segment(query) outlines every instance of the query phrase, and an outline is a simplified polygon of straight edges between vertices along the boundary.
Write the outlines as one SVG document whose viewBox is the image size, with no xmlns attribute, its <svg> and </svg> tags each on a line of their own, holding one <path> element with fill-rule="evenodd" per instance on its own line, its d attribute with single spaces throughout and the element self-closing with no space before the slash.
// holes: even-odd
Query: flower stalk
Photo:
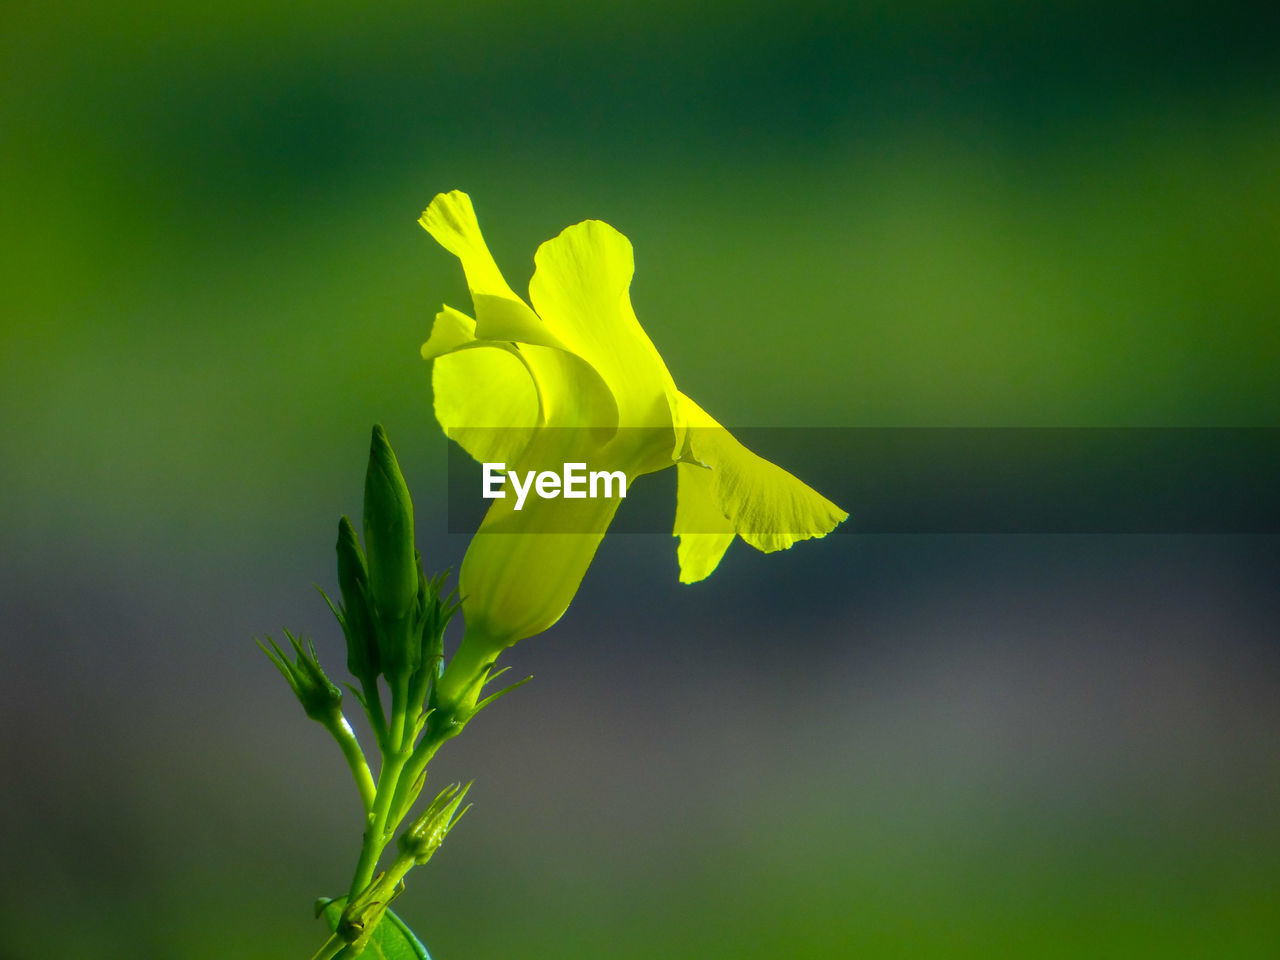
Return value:
<svg viewBox="0 0 1280 960">
<path fill-rule="evenodd" d="M 467 808 L 458 809 L 470 786 L 446 788 L 400 837 L 399 853 L 382 873 L 378 866 L 425 785 L 427 765 L 444 742 L 459 733 L 476 710 L 464 713 L 436 707 L 438 681 L 444 670 L 444 633 L 459 607 L 456 591 L 445 592 L 446 573 L 428 578 L 413 543 L 413 507 L 399 464 L 381 426 L 373 431 L 365 489 L 363 550 L 350 519 L 340 519 L 336 550 L 341 603 L 320 591 L 343 632 L 347 647 L 347 666 L 359 686 L 347 685 L 366 714 L 382 757 L 376 780 L 341 705 L 343 693 L 322 670 L 314 645 L 286 631 L 292 657 L 269 637 L 260 646 L 285 678 L 309 718 L 321 724 L 336 741 L 355 779 L 364 814 L 360 850 L 336 928 L 314 958 L 358 958 L 376 937 L 390 900 L 397 896 L 410 869 L 428 861 Z M 384 713 L 382 685 L 390 692 L 390 713 Z"/>
</svg>

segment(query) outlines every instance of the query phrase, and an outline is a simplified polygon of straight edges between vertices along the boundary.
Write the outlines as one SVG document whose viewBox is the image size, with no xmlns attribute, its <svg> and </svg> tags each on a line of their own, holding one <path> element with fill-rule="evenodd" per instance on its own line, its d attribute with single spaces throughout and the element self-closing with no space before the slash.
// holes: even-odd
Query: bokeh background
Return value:
<svg viewBox="0 0 1280 960">
<path fill-rule="evenodd" d="M 287 626 L 310 633 L 336 669 L 341 643 L 311 584 L 332 585 L 335 519 L 358 510 L 368 427 L 385 423 L 409 473 L 429 566 L 457 564 L 466 538 L 445 535 L 443 462 L 420 345 L 440 301 L 467 306 L 460 269 L 414 222 L 436 191 L 466 188 L 513 287 L 524 289 L 536 244 L 586 216 L 609 220 L 636 244 L 635 307 L 682 387 L 726 423 L 747 426 L 1280 426 L 1280 60 L 1274 3 L 937 2 L 471 3 L 16 3 L 1 12 L 0 472 L 5 515 L 0 554 L 0 955 L 17 959 L 308 957 L 322 939 L 310 899 L 345 888 L 359 843 L 358 805 L 333 745 L 301 713 L 250 637 Z M 573 607 L 556 629 L 513 650 L 511 664 L 536 680 L 481 717 L 440 755 L 434 782 L 476 777 L 475 809 L 398 905 L 440 960 L 681 957 L 1268 958 L 1280 955 L 1280 553 L 1274 537 L 834 537 L 766 558 L 738 544 L 706 584 L 679 588 L 669 537 L 609 536 Z"/>
</svg>

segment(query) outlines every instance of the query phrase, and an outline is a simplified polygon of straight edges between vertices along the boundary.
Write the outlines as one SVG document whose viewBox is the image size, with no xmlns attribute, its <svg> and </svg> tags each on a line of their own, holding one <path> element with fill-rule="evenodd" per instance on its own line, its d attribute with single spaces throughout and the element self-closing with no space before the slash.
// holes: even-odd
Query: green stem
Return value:
<svg viewBox="0 0 1280 960">
<path fill-rule="evenodd" d="M 387 876 L 384 882 L 389 898 L 391 893 L 415 864 L 415 859 L 411 856 L 403 856 L 397 858 L 387 872 Z"/>
<path fill-rule="evenodd" d="M 360 913 L 359 919 L 364 928 L 357 938 L 350 942 L 350 960 L 363 956 L 365 948 L 369 945 L 373 932 L 383 920 L 387 909 L 387 905 L 395 896 L 395 890 L 416 862 L 412 855 L 402 854 L 396 858 L 386 872 L 380 875 L 373 884 L 362 896 L 368 909 Z"/>
<path fill-rule="evenodd" d="M 394 828 L 394 824 L 388 830 L 388 819 L 401 772 L 410 755 L 412 743 L 404 743 L 407 711 L 408 677 L 403 677 L 392 689 L 392 721 L 388 735 L 388 752 L 384 751 L 383 762 L 376 788 L 376 798 L 368 817 L 360 856 L 348 896 L 353 899 L 371 883 L 378 861 Z"/>
<path fill-rule="evenodd" d="M 461 730 L 463 723 L 452 722 L 434 729 L 433 723 L 427 722 L 427 734 L 415 750 L 414 742 L 419 732 L 419 710 L 435 671 L 428 668 L 416 685 L 410 676 L 401 675 L 391 686 L 391 722 L 379 729 L 383 714 L 377 686 L 365 684 L 365 697 L 382 754 L 382 766 L 375 786 L 361 755 L 366 784 L 348 752 L 352 745 L 358 753 L 359 747 L 348 725 L 344 724 L 350 743 L 345 742 L 339 731 L 332 730 L 349 761 L 366 804 L 366 825 L 360 854 L 347 899 L 352 902 L 370 888 L 383 852 L 417 797 L 413 787 L 440 746 Z M 470 675 L 471 682 L 464 686 L 463 695 L 472 705 L 493 660 L 491 655 L 480 663 L 462 665 L 462 673 Z M 399 857 L 380 880 L 378 891 L 394 889 L 415 862 L 412 858 Z M 446 709 L 450 717 L 457 716 L 457 704 L 449 704 Z M 321 952 L 314 960 L 328 960 L 336 954 Z M 362 938 L 354 947 L 358 957 L 365 942 Z"/>
<path fill-rule="evenodd" d="M 313 956 L 310 960 L 332 960 L 345 948 L 346 944 L 335 932 L 329 938 Z"/>
<path fill-rule="evenodd" d="M 362 750 L 350 725 L 343 714 L 339 713 L 324 725 L 338 744 L 350 768 L 366 812 L 372 811 L 376 796 L 376 786 Z"/>
<path fill-rule="evenodd" d="M 410 796 L 409 792 L 427 766 L 429 762 L 447 737 L 433 737 L 428 736 L 417 747 L 409 759 L 396 791 L 392 806 L 394 813 L 394 825 L 398 825 L 409 811 L 417 796 Z"/>
</svg>

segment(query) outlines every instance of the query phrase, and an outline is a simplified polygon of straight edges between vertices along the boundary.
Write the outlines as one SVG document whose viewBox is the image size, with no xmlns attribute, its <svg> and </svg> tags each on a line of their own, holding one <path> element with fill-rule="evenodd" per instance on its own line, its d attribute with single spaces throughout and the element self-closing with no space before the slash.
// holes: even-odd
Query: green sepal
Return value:
<svg viewBox="0 0 1280 960">
<path fill-rule="evenodd" d="M 512 692 L 533 679 L 532 675 L 514 683 L 479 701 L 469 716 L 473 716 L 481 710 L 494 702 L 500 698 Z"/>
<path fill-rule="evenodd" d="M 369 705 L 363 693 L 357 688 L 349 682 L 344 682 L 343 685 L 355 698 L 367 714 L 369 711 Z"/>
<path fill-rule="evenodd" d="M 361 956 L 378 960 L 432 960 L 427 949 L 403 921 L 391 910 L 387 909 L 378 925 L 373 931 Z M 322 917 L 331 932 L 336 932 L 347 897 L 334 899 L 322 898 L 316 902 L 317 917 Z M 334 960 L 341 960 L 350 956 L 350 947 L 346 947 Z"/>
</svg>

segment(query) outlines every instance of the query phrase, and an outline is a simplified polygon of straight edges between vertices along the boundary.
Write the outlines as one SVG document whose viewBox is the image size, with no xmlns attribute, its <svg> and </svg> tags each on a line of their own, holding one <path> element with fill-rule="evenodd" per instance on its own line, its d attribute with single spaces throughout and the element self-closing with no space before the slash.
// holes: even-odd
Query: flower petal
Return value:
<svg viewBox="0 0 1280 960">
<path fill-rule="evenodd" d="M 692 457 L 710 467 L 713 475 L 712 495 L 721 512 L 732 524 L 734 532 L 752 546 L 764 552 L 786 549 L 799 540 L 825 536 L 849 514 L 784 470 L 752 453 L 688 397 L 680 393 L 680 409 L 688 424 L 687 443 Z M 701 520 L 706 512 L 704 507 L 695 516 Z"/>
<path fill-rule="evenodd" d="M 432 378 L 435 414 L 444 432 L 479 462 L 505 462 L 515 459 L 527 445 L 533 430 L 542 420 L 542 405 L 535 374 L 514 344 L 475 339 L 475 320 L 446 305 L 436 317 L 430 337 L 421 349 L 424 358 L 434 360 Z"/>
<path fill-rule="evenodd" d="M 476 337 L 483 340 L 514 341 L 568 350 L 546 327 L 533 311 L 506 283 L 483 238 L 471 200 L 467 194 L 457 190 L 437 195 L 418 221 L 442 246 L 459 258 L 464 269 L 476 314 Z"/>
<path fill-rule="evenodd" d="M 560 349 L 503 341 L 455 339 L 454 331 L 440 331 L 441 321 L 454 322 L 442 311 L 429 341 L 421 347 L 424 358 L 435 360 L 437 371 L 453 365 L 442 361 L 488 348 L 513 356 L 524 367 L 532 388 L 536 409 L 533 424 L 565 428 L 589 428 L 592 438 L 603 444 L 616 433 L 617 408 L 599 376 L 581 359 Z M 451 427 L 475 427 L 524 426 L 528 420 L 526 403 L 519 406 L 519 415 L 512 415 L 510 388 L 487 376 L 477 360 L 458 367 L 458 374 L 442 378 L 432 375 L 438 398 L 440 389 L 459 392 L 456 406 L 461 413 L 439 420 L 449 433 Z M 437 401 L 437 417 L 441 419 L 442 409 Z M 461 372 L 472 369 L 472 377 Z"/>
<path fill-rule="evenodd" d="M 476 340 L 476 322 L 470 317 L 447 305 L 443 305 L 441 310 L 436 316 L 428 340 L 421 348 L 421 354 L 424 359 L 431 360 L 451 352 Z"/>
<path fill-rule="evenodd" d="M 501 424 L 489 418 L 502 414 L 503 405 L 491 391 L 483 395 L 484 409 L 480 416 L 473 416 L 474 408 L 480 405 L 470 399 L 479 396 L 470 385 L 483 381 L 493 383 L 500 378 L 513 384 L 522 378 L 527 394 L 534 393 L 527 373 L 512 355 L 499 350 L 477 349 L 457 352 L 436 363 L 432 377 L 436 415 L 447 436 L 458 444 L 479 463 L 506 463 L 514 461 L 530 441 L 534 427 L 519 417 L 530 410 L 521 409 L 525 401 L 516 395 L 509 398 L 510 408 L 515 411 L 511 421 Z M 532 410 L 536 415 L 536 403 L 529 403 Z"/>
<path fill-rule="evenodd" d="M 513 292 L 503 277 L 484 240 L 469 195 L 457 190 L 436 195 L 418 221 L 438 242 L 461 261 L 475 308 L 479 330 L 476 335 L 481 339 L 514 340 L 560 346 L 547 332 L 538 318 L 524 301 Z"/>
<path fill-rule="evenodd" d="M 735 536 L 733 524 L 725 516 L 715 497 L 715 476 L 712 470 L 698 464 L 677 462 L 677 506 L 673 534 L 679 538 L 678 557 L 681 583 L 694 583 L 706 578 L 714 571 Z"/>
<path fill-rule="evenodd" d="M 604 379 L 588 360 L 560 340 L 506 283 L 483 238 L 470 198 L 460 191 L 437 195 L 420 218 L 420 224 L 443 246 L 462 261 L 477 317 L 468 326 L 457 318 L 470 319 L 448 308 L 437 319 L 431 335 L 421 352 L 429 360 L 478 343 L 491 346 L 520 344 L 523 359 L 538 388 L 542 422 L 553 425 L 590 427 L 611 435 L 618 423 L 617 405 Z M 482 397 L 475 402 L 483 407 Z"/>
<path fill-rule="evenodd" d="M 629 300 L 629 287 L 634 271 L 633 251 L 628 238 L 606 223 L 590 220 L 566 228 L 559 236 L 540 245 L 535 258 L 536 270 L 530 284 L 530 299 L 548 330 L 573 353 L 583 358 L 602 376 L 616 399 L 621 427 L 676 427 L 676 387 L 661 357 L 638 322 Z"/>
</svg>

